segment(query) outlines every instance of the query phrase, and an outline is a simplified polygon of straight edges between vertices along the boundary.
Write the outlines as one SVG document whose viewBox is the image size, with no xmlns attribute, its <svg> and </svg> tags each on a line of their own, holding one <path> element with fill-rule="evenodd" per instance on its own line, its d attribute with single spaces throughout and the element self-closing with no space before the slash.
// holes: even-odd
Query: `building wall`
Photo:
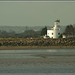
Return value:
<svg viewBox="0 0 75 75">
<path fill-rule="evenodd" d="M 49 36 L 51 38 L 57 38 L 64 32 L 60 25 L 60 20 L 56 20 L 54 23 L 54 27 L 52 29 L 48 30 L 47 31 L 47 36 Z"/>
<path fill-rule="evenodd" d="M 67 38 L 66 35 L 62 35 L 62 38 Z"/>
<path fill-rule="evenodd" d="M 47 36 L 51 37 L 49 38 L 53 38 L 52 32 L 53 33 L 55 32 L 52 30 L 47 30 Z"/>
<path fill-rule="evenodd" d="M 60 36 L 61 32 L 61 30 L 57 29 L 53 30 L 47 30 L 47 36 L 49 36 L 51 38 L 58 38 Z"/>
<path fill-rule="evenodd" d="M 64 39 L 65 38 L 75 38 L 75 35 L 62 35 Z"/>
</svg>

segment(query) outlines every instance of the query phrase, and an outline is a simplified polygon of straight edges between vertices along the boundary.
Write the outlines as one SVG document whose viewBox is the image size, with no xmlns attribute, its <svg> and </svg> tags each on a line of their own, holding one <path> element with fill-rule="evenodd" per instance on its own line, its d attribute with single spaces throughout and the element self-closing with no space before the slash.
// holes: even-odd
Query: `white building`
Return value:
<svg viewBox="0 0 75 75">
<path fill-rule="evenodd" d="M 63 38 L 75 38 L 75 35 L 67 35 L 63 34 L 62 37 Z"/>
<path fill-rule="evenodd" d="M 58 38 L 63 32 L 60 25 L 60 20 L 56 20 L 54 23 L 54 27 L 49 30 L 47 30 L 47 36 L 49 36 L 51 38 Z"/>
</svg>

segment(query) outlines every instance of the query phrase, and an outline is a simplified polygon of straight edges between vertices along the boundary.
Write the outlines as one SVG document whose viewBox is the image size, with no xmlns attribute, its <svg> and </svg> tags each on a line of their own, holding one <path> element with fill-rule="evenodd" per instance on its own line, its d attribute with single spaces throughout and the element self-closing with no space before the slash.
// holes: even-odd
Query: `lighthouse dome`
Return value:
<svg viewBox="0 0 75 75">
<path fill-rule="evenodd" d="M 60 22 L 60 20 L 56 20 L 55 22 Z"/>
</svg>

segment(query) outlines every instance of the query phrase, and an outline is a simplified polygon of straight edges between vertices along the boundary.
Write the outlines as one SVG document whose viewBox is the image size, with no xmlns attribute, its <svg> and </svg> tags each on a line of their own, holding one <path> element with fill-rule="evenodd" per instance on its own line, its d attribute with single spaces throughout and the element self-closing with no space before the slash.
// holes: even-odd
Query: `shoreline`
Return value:
<svg viewBox="0 0 75 75">
<path fill-rule="evenodd" d="M 0 50 L 24 50 L 37 49 L 75 49 L 75 46 L 0 46 Z"/>
</svg>

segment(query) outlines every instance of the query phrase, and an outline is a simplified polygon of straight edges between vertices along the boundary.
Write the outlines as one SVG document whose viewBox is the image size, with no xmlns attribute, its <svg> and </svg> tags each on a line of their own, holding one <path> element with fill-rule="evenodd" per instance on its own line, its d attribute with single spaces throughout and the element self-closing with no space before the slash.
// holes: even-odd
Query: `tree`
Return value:
<svg viewBox="0 0 75 75">
<path fill-rule="evenodd" d="M 42 29 L 41 34 L 42 36 L 46 34 L 47 34 L 47 27 L 45 26 L 46 27 Z"/>
<path fill-rule="evenodd" d="M 59 38 L 62 38 L 62 34 L 60 34 Z"/>
<path fill-rule="evenodd" d="M 65 34 L 70 35 L 74 35 L 74 27 L 72 25 L 68 25 L 65 30 Z"/>
</svg>

